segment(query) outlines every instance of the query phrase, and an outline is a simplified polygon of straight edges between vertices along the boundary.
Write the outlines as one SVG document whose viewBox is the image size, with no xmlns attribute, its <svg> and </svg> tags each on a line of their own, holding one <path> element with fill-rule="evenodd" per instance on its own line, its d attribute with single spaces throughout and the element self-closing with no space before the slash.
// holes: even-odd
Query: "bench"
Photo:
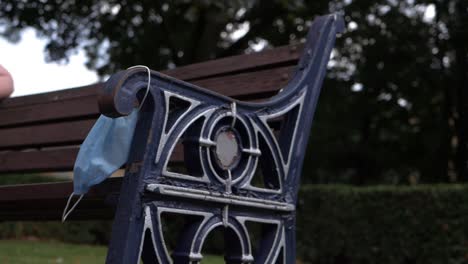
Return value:
<svg viewBox="0 0 468 264">
<path fill-rule="evenodd" d="M 304 54 L 300 56 L 304 48 L 303 44 L 291 45 L 255 53 L 236 56 L 199 63 L 151 74 L 150 100 L 142 109 L 125 177 L 111 178 L 92 188 L 70 216 L 68 220 L 103 219 L 115 219 L 107 263 L 135 263 L 140 256 L 146 263 L 170 263 L 152 224 L 159 219 L 153 218 L 160 205 L 168 212 L 187 211 L 199 216 L 209 209 L 220 214 L 210 219 L 221 219 L 230 234 L 226 237 L 232 248 L 226 255 L 227 263 L 253 262 L 252 252 L 241 231 L 242 227 L 230 222 L 234 215 L 243 219 L 259 219 L 266 224 L 281 222 L 282 230 L 273 232 L 269 236 L 282 236 L 282 241 L 269 237 L 269 249 L 255 257 L 259 263 L 271 263 L 275 258 L 286 263 L 294 263 L 294 207 L 300 175 L 300 170 L 316 101 L 336 33 L 342 31 L 342 21 L 334 16 L 323 16 L 314 22 L 310 31 Z M 146 72 L 137 69 L 116 73 L 107 83 L 54 92 L 8 99 L 0 103 L 0 174 L 63 171 L 71 171 L 80 145 L 101 112 L 111 116 L 125 115 L 129 94 L 135 95 L 148 82 Z M 65 203 L 72 190 L 72 182 L 0 186 L 0 221 L 33 220 L 59 220 Z M 184 115 L 201 106 L 219 111 L 217 122 L 232 123 L 232 132 L 241 142 L 262 117 L 272 132 L 257 127 L 265 139 L 250 137 L 251 144 L 248 149 L 241 149 L 249 158 L 239 158 L 234 165 L 212 160 L 215 152 L 206 150 L 194 151 L 194 137 L 202 138 L 200 124 Z M 200 243 L 197 250 L 181 241 L 172 256 L 176 263 L 200 262 L 202 241 L 189 230 L 184 236 Z M 261 163 L 263 181 L 247 190 L 235 185 L 237 166 L 244 166 L 253 173 L 257 163 Z M 182 172 L 169 172 L 170 165 L 162 166 L 153 160 L 169 158 L 168 163 L 187 167 L 187 174 L 195 174 L 202 169 L 190 160 L 199 158 L 216 172 L 198 174 L 199 179 L 186 178 Z M 269 174 L 278 174 L 279 155 L 294 152 L 296 162 L 288 162 L 280 178 Z M 225 175 L 217 179 L 224 184 L 226 170 L 231 183 L 231 165 L 233 181 L 224 193 L 217 184 L 210 182 L 214 174 Z M 179 113 L 169 130 L 168 116 L 171 106 Z M 184 145 L 177 143 L 180 138 L 171 138 L 172 129 L 183 134 Z M 207 149 L 216 145 L 209 136 L 203 143 Z M 206 223 L 203 219 L 190 223 L 189 229 Z M 284 145 L 292 141 L 301 146 L 285 149 Z M 248 215 L 245 210 L 255 208 L 257 214 Z M 161 141 L 161 130 L 167 133 L 165 142 Z M 190 199 L 199 200 L 199 204 L 193 205 Z M 165 119 L 157 119 L 156 115 L 166 115 Z M 210 93 L 195 86 L 205 87 Z M 290 175 L 289 182 L 282 179 Z M 173 146 L 162 149 L 164 144 Z M 232 242 L 236 236 L 240 241 Z"/>
<path fill-rule="evenodd" d="M 18 173 L 71 171 L 80 145 L 100 113 L 97 102 L 98 91 L 104 84 L 96 84 L 89 86 L 34 95 L 12 98 L 0 102 L 0 173 Z M 186 66 L 162 72 L 168 75 L 209 89 L 240 100 L 254 101 L 270 97 L 286 84 L 303 48 L 302 44 L 296 44 L 264 51 L 252 54 L 235 56 Z M 72 190 L 72 182 L 56 183 L 0 187 L 0 220 L 56 220 L 60 219 L 65 202 Z M 113 209 L 104 201 L 111 201 L 114 194 L 118 195 L 121 179 L 116 178 L 102 184 L 86 195 L 80 205 L 70 216 L 69 220 L 104 218 L 113 219 Z"/>
</svg>

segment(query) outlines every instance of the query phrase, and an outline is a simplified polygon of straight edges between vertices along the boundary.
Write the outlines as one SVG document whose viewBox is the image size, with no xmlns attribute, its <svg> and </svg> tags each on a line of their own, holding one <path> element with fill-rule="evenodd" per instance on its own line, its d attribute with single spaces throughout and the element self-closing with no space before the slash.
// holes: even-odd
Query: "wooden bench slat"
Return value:
<svg viewBox="0 0 468 264">
<path fill-rule="evenodd" d="M 89 120 L 85 120 L 65 122 L 14 128 L 0 129 L 0 149 L 15 148 L 33 148 L 37 146 L 45 147 L 49 146 L 81 144 L 95 122 L 94 118 Z"/>
<path fill-rule="evenodd" d="M 67 200 L 73 189 L 73 182 L 59 182 L 57 183 L 29 184 L 23 185 L 0 186 L 0 221 L 41 220 L 61 220 L 62 211 Z M 122 178 L 110 178 L 102 183 L 93 187 L 86 195 L 73 213 L 69 217 L 70 220 L 83 220 L 99 218 L 104 218 L 111 219 L 113 216 L 113 204 L 117 201 L 120 188 L 122 182 Z"/>
<path fill-rule="evenodd" d="M 29 201 L 26 203 L 15 203 L 15 208 L 20 208 L 23 210 L 10 210 L 10 213 L 6 214 L 0 213 L 0 221 L 61 221 L 63 207 L 66 201 L 62 200 L 57 201 L 55 200 L 40 200 L 35 202 L 35 206 L 33 207 L 29 205 L 34 201 Z M 114 210 L 110 206 L 105 204 L 102 200 L 97 200 L 93 201 L 80 202 L 79 206 L 85 209 L 76 208 L 71 215 L 67 218 L 67 222 L 79 220 L 112 220 L 114 217 Z M 59 210 L 56 208 L 62 208 Z"/>
<path fill-rule="evenodd" d="M 0 152 L 0 173 L 13 172 L 25 172 L 62 171 L 67 171 L 73 169 L 74 162 L 78 153 L 79 147 L 69 147 L 71 148 L 61 149 L 38 150 L 24 151 L 16 151 Z"/>
<path fill-rule="evenodd" d="M 97 89 L 103 85 L 100 83 L 83 86 L 73 88 L 50 92 L 23 96 L 4 99 L 0 104 L 0 110 L 16 108 L 17 107 L 22 107 L 28 105 L 42 104 L 50 102 L 62 101 L 75 98 L 80 98 L 92 95 L 96 95 Z"/>
<path fill-rule="evenodd" d="M 256 68 L 260 68 L 265 66 L 269 66 L 283 64 L 293 64 L 295 65 L 301 54 L 304 47 L 303 44 L 294 44 L 280 47 L 259 52 L 228 57 L 194 64 L 177 68 L 171 70 L 163 71 L 163 73 L 182 80 L 191 81 L 209 77 L 236 73 L 250 71 L 256 71 Z"/>
<path fill-rule="evenodd" d="M 54 149 L 31 150 L 27 151 L 14 151 L 0 152 L 0 173 L 27 172 L 41 172 L 64 171 L 69 171 L 73 170 L 74 165 L 79 149 L 78 145 L 73 147 Z M 177 145 L 174 150 L 174 154 L 171 158 L 171 161 L 178 162 L 183 162 L 183 149 L 181 145 Z"/>
<path fill-rule="evenodd" d="M 99 111 L 97 103 L 97 98 L 95 94 L 78 98 L 74 98 L 66 100 L 62 100 L 40 104 L 27 105 L 23 107 L 0 109 L 0 130 L 3 127 L 14 125 L 34 124 L 44 122 L 50 120 L 66 120 L 90 117 L 96 117 L 99 115 Z"/>
<path fill-rule="evenodd" d="M 247 97 L 251 99 L 257 98 L 255 94 L 267 94 L 271 95 L 272 93 L 276 92 L 286 84 L 295 66 L 288 66 L 253 72 L 243 73 L 235 75 L 206 79 L 193 82 L 194 84 L 211 89 L 221 94 L 236 98 L 240 97 L 245 98 Z"/>
</svg>

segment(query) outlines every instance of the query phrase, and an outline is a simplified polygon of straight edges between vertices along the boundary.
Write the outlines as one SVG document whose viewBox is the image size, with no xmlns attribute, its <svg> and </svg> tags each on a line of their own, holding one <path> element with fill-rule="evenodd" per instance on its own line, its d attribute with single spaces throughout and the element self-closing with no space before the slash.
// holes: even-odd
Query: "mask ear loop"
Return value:
<svg viewBox="0 0 468 264">
<path fill-rule="evenodd" d="M 85 194 L 81 194 L 78 199 L 68 211 L 72 197 L 76 194 L 72 192 L 69 197 L 68 199 L 62 215 L 62 223 L 64 223 L 71 212 L 75 209 L 78 204 L 82 199 L 84 195 Z M 144 96 L 138 108 L 138 111 L 140 111 L 148 95 L 150 90 L 151 78 L 151 71 L 148 66 L 142 65 L 137 65 L 127 68 L 127 70 L 129 70 L 135 68 L 143 68 L 147 70 L 148 76 L 148 81 L 146 91 Z"/>
<path fill-rule="evenodd" d="M 75 194 L 76 193 L 72 192 L 68 199 L 67 203 L 64 209 L 62 216 L 62 223 L 64 223 L 66 219 L 69 215 L 76 207 L 81 200 L 83 198 L 84 194 L 81 194 L 78 199 L 73 205 L 67 213 L 67 210 L 70 204 L 72 198 Z"/>
<path fill-rule="evenodd" d="M 144 96 L 138 108 L 139 112 L 140 111 L 148 95 L 150 90 L 151 78 L 151 71 L 148 66 L 142 65 L 136 65 L 128 68 L 126 69 L 128 70 L 136 68 L 143 68 L 147 70 L 148 76 L 148 81 L 146 91 Z"/>
</svg>

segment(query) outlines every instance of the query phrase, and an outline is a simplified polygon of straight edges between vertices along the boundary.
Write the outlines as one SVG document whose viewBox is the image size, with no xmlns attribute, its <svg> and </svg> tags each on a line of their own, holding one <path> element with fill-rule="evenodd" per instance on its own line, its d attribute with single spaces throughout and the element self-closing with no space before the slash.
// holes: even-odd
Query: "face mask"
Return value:
<svg viewBox="0 0 468 264">
<path fill-rule="evenodd" d="M 149 92 L 151 79 L 151 71 L 147 66 L 137 65 L 127 69 L 137 68 L 137 67 L 146 69 L 148 76 L 148 82 L 146 92 L 138 109 L 134 109 L 128 116 L 117 118 L 111 118 L 101 115 L 96 122 L 81 146 L 74 166 L 73 176 L 74 190 L 70 196 L 64 209 L 62 217 L 62 222 L 64 222 L 68 216 L 78 204 L 85 194 L 93 186 L 102 182 L 110 176 L 127 162 L 135 128 L 138 118 L 138 114 Z M 68 212 L 71 199 L 75 194 L 80 196 Z"/>
<path fill-rule="evenodd" d="M 89 133 L 87 137 L 81 146 L 74 167 L 74 176 L 73 180 L 74 188 L 74 194 L 79 195 L 84 194 L 89 191 L 90 187 L 102 182 L 127 162 L 129 152 L 134 132 L 138 117 L 138 111 L 136 108 L 130 115 L 123 117 L 115 118 L 111 118 L 101 115 Z"/>
<path fill-rule="evenodd" d="M 96 122 L 81 146 L 74 166 L 73 177 L 74 191 L 69 198 L 62 217 L 63 222 L 73 210 L 82 198 L 84 194 L 88 192 L 91 187 L 102 182 L 121 167 L 127 162 L 133 136 L 138 117 L 139 109 L 134 109 L 130 115 L 117 118 L 111 118 L 101 115 Z M 71 199 L 74 195 L 81 195 L 69 212 L 66 212 Z"/>
</svg>

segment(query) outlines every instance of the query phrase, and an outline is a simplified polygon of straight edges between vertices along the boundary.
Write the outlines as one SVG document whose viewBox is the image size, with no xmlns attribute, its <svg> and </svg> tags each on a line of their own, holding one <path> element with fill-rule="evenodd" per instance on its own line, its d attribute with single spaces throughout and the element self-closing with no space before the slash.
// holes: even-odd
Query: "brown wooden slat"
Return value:
<svg viewBox="0 0 468 264">
<path fill-rule="evenodd" d="M 73 182 L 61 182 L 59 183 L 31 184 L 23 185 L 0 186 L 0 221 L 15 220 L 60 220 L 63 209 L 69 196 L 73 189 Z M 68 220 L 105 219 L 111 219 L 113 216 L 113 205 L 117 200 L 122 178 L 110 178 L 102 183 L 93 187 L 86 195 L 74 212 L 70 214 Z"/>
<path fill-rule="evenodd" d="M 209 77 L 249 71 L 253 71 L 257 68 L 279 64 L 287 64 L 285 63 L 295 64 L 299 57 L 303 49 L 303 44 L 296 44 L 294 45 L 290 45 L 255 53 L 233 56 L 219 59 L 193 64 L 169 70 L 163 71 L 163 73 L 183 80 L 189 81 L 201 79 Z"/>
<path fill-rule="evenodd" d="M 39 150 L 23 151 L 18 151 L 0 152 L 0 173 L 11 172 L 28 172 L 32 171 L 36 172 L 47 171 L 63 171 L 72 170 L 79 148 L 77 147 L 70 147 L 72 148 L 60 149 Z"/>
<path fill-rule="evenodd" d="M 90 95 L 62 100 L 48 101 L 46 100 L 42 103 L 28 104 L 21 107 L 0 107 L 0 130 L 5 127 L 34 124 L 54 120 L 61 120 L 80 119 L 99 116 L 99 113 L 97 101 L 97 94 L 95 93 Z M 81 89 L 80 87 L 75 90 Z"/>
<path fill-rule="evenodd" d="M 227 96 L 251 96 L 251 95 L 277 91 L 284 86 L 287 82 L 291 73 L 295 66 L 286 66 L 288 67 L 283 67 L 259 71 L 239 74 L 230 76 L 226 76 L 201 80 L 195 81 L 193 83 L 199 86 L 208 88 L 214 91 Z"/>
<path fill-rule="evenodd" d="M 90 95 L 77 98 L 73 98 L 68 100 L 62 100 L 41 104 L 26 105 L 26 106 L 18 108 L 7 108 L 0 110 L 0 130 L 2 126 L 14 125 L 31 124 L 43 122 L 51 119 L 56 120 L 66 119 L 67 120 L 86 117 L 97 117 L 99 114 L 96 95 Z"/>
<path fill-rule="evenodd" d="M 29 148 L 37 146 L 67 145 L 80 144 L 87 135 L 96 120 L 94 119 L 88 119 L 90 120 L 72 121 L 24 127 L 0 129 L 0 149 L 11 148 Z"/>
<path fill-rule="evenodd" d="M 98 88 L 102 87 L 102 83 L 93 84 L 79 87 L 50 92 L 23 96 L 4 99 L 4 100 L 0 102 L 0 110 L 12 108 L 17 107 L 22 107 L 26 105 L 43 104 L 49 102 L 62 101 L 74 98 L 80 98 L 92 95 L 96 95 Z"/>
<path fill-rule="evenodd" d="M 16 151 L 0 152 L 0 173 L 24 172 L 69 171 L 73 170 L 73 168 L 79 149 L 78 145 L 74 147 L 55 149 L 34 150 L 26 151 Z M 174 155 L 171 157 L 173 161 L 179 162 L 183 161 L 183 150 L 181 145 L 177 145 L 174 151 Z"/>
<path fill-rule="evenodd" d="M 64 205 L 64 200 L 41 200 L 35 201 L 35 206 L 30 206 L 33 201 L 29 201 L 26 203 L 19 203 L 21 202 L 14 203 L 15 207 L 14 209 L 8 211 L 9 213 L 0 213 L 0 222 L 3 221 L 61 221 Z M 106 204 L 104 200 L 88 200 L 80 202 L 78 207 L 70 215 L 67 219 L 67 222 L 77 220 L 112 220 L 114 216 L 114 211 L 111 205 Z M 0 203 L 0 210 L 8 210 L 8 208 L 4 207 Z M 20 209 L 22 210 L 16 210 L 16 208 Z"/>
</svg>

